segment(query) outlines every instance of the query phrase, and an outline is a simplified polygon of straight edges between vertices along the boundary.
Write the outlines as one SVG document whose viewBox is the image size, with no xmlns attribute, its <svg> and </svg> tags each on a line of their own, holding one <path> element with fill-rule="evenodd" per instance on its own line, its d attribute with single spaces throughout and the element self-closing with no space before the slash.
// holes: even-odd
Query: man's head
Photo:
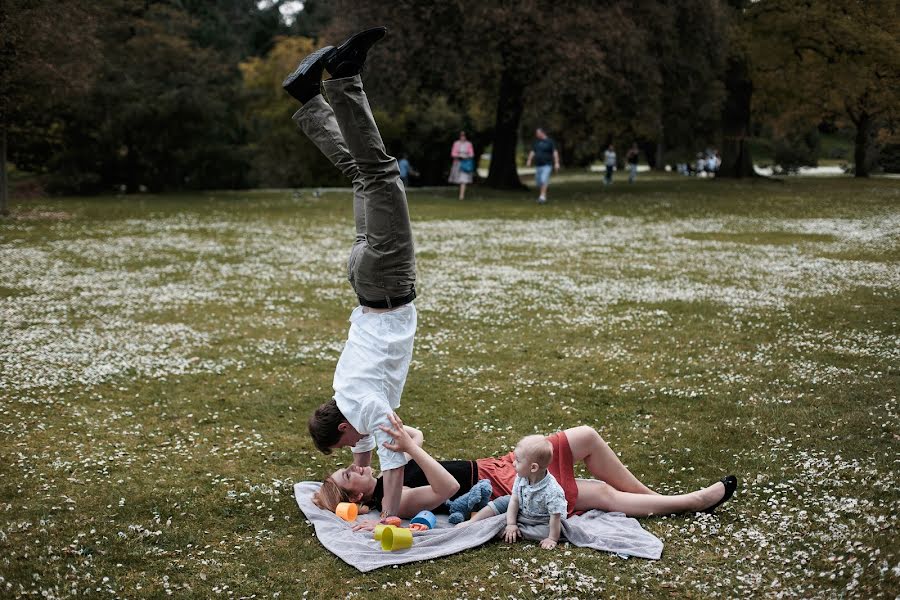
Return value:
<svg viewBox="0 0 900 600">
<path fill-rule="evenodd" d="M 542 140 L 546 138 L 547 136 L 545 130 L 542 128 L 537 128 L 535 131 L 535 137 L 538 139 Z"/>
<path fill-rule="evenodd" d="M 325 454 L 330 454 L 332 449 L 347 446 L 355 446 L 363 436 L 348 422 L 337 406 L 336 401 L 332 400 L 319 406 L 308 421 L 309 432 L 317 448 Z"/>
<path fill-rule="evenodd" d="M 514 451 L 515 459 L 515 469 L 517 474 L 522 477 L 526 477 L 546 470 L 552 458 L 553 454 L 552 444 L 543 435 L 532 435 L 522 438 L 516 446 Z"/>
</svg>

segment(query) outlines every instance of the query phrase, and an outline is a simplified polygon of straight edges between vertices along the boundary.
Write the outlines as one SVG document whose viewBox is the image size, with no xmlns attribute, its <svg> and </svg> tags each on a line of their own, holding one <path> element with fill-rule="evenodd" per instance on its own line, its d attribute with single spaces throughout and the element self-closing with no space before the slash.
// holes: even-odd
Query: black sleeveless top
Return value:
<svg viewBox="0 0 900 600">
<path fill-rule="evenodd" d="M 456 461 L 438 461 L 460 484 L 459 490 L 450 499 L 454 499 L 468 492 L 478 481 L 478 469 L 475 461 L 454 460 Z M 428 486 L 429 484 L 423 471 L 413 459 L 405 465 L 403 486 L 412 488 Z M 382 477 L 378 477 L 372 498 L 366 504 L 376 510 L 380 510 L 384 493 Z M 440 507 L 435 507 L 434 512 L 448 512 L 442 502 Z"/>
</svg>

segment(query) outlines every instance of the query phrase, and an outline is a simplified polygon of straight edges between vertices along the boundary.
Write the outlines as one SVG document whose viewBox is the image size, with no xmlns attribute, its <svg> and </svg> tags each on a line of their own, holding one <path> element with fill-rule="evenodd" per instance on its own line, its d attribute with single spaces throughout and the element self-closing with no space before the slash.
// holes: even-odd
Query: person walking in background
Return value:
<svg viewBox="0 0 900 600">
<path fill-rule="evenodd" d="M 459 139 L 455 141 L 452 147 L 451 154 L 453 161 L 450 174 L 448 181 L 459 185 L 459 200 L 464 200 L 466 188 L 466 185 L 472 183 L 475 170 L 474 150 L 471 142 L 467 140 L 466 131 L 461 131 L 459 135 Z"/>
<path fill-rule="evenodd" d="M 409 186 L 409 180 L 410 176 L 418 177 L 419 174 L 411 165 L 406 154 L 403 154 L 399 160 L 398 165 L 400 176 L 405 188 Z"/>
<path fill-rule="evenodd" d="M 560 165 L 559 154 L 555 143 L 542 128 L 537 128 L 535 132 L 535 140 L 526 161 L 526 166 L 530 167 L 533 161 L 536 167 L 535 174 L 535 182 L 539 190 L 538 204 L 544 204 L 547 200 L 547 191 L 552 170 L 559 171 Z"/>
<path fill-rule="evenodd" d="M 638 168 L 639 156 L 639 150 L 637 144 L 633 143 L 625 156 L 629 171 L 628 182 L 630 183 L 634 183 L 636 178 Z"/>
<path fill-rule="evenodd" d="M 605 174 L 604 179 L 604 185 L 610 185 L 613 179 L 613 175 L 617 162 L 617 158 L 613 144 L 610 144 L 604 153 Z"/>
</svg>

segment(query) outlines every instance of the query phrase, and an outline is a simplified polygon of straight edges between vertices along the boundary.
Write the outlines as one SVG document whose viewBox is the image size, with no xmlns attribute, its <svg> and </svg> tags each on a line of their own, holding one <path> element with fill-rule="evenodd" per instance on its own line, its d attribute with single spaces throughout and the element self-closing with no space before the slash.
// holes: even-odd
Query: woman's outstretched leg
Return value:
<svg viewBox="0 0 900 600">
<path fill-rule="evenodd" d="M 578 498 L 575 504 L 575 511 L 584 511 L 596 509 L 608 512 L 621 512 L 631 517 L 642 517 L 654 515 L 662 515 L 705 510 L 718 502 L 725 496 L 726 488 L 722 482 L 718 482 L 708 487 L 691 493 L 678 495 L 666 495 L 623 492 L 601 481 L 578 479 L 577 483 L 578 489 Z"/>
<path fill-rule="evenodd" d="M 594 477 L 607 483 L 617 490 L 634 494 L 658 495 L 642 483 L 629 471 L 596 430 L 587 425 L 564 430 L 572 453 L 574 462 L 583 461 L 588 470 Z"/>
</svg>

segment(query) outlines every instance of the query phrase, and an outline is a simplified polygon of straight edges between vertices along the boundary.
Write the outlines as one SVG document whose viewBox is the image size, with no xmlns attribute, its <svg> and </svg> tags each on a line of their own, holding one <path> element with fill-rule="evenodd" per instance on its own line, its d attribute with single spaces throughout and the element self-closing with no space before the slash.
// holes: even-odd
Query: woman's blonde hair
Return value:
<svg viewBox="0 0 900 600">
<path fill-rule="evenodd" d="M 313 494 L 312 499 L 314 504 L 322 509 L 334 512 L 338 504 L 342 502 L 350 502 L 349 493 L 343 489 L 329 476 L 323 483 L 319 491 Z M 365 514 L 369 512 L 369 508 L 363 504 L 359 504 L 359 514 Z"/>
</svg>

